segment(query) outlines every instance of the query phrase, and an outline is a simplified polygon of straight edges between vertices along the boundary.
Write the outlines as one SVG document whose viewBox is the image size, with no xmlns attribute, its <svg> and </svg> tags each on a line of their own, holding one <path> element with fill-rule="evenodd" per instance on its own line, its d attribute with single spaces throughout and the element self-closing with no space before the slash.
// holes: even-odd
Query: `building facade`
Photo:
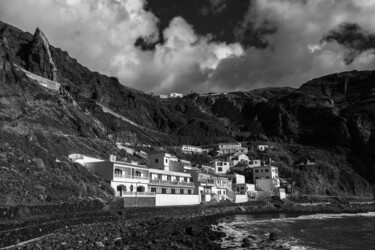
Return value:
<svg viewBox="0 0 375 250">
<path fill-rule="evenodd" d="M 253 170 L 253 179 L 257 189 L 258 188 L 259 188 L 267 192 L 273 192 L 276 188 L 280 187 L 280 182 L 278 172 L 278 168 L 270 165 L 265 165 L 267 166 L 254 167 Z"/>
<path fill-rule="evenodd" d="M 219 154 L 233 154 L 237 152 L 235 151 L 242 147 L 241 143 L 237 142 L 235 143 L 221 143 L 217 145 L 217 147 Z"/>
<path fill-rule="evenodd" d="M 202 148 L 200 147 L 188 145 L 183 145 L 181 148 L 182 152 L 188 154 L 202 154 Z"/>
<path fill-rule="evenodd" d="M 211 165 L 215 170 L 215 174 L 226 174 L 230 169 L 230 162 L 226 161 L 214 160 L 211 164 Z"/>
<path fill-rule="evenodd" d="M 191 181 L 191 174 L 189 173 L 176 172 L 170 171 L 166 171 L 158 169 L 150 169 L 149 171 L 150 173 L 149 192 L 153 192 L 157 194 L 176 194 L 189 195 L 194 194 L 194 182 Z"/>
<path fill-rule="evenodd" d="M 148 165 L 150 168 L 159 169 L 167 171 L 172 170 L 172 168 L 176 166 L 177 165 L 172 163 L 179 163 L 178 158 L 170 154 L 166 153 L 157 153 L 155 154 L 149 154 L 149 165 Z"/>
<path fill-rule="evenodd" d="M 115 196 L 133 196 L 137 191 L 139 195 L 154 195 L 150 193 L 147 193 L 148 189 L 149 179 L 149 170 L 147 167 L 124 162 L 110 161 L 104 161 L 102 162 L 94 162 L 86 163 L 85 165 L 89 170 L 102 177 L 106 181 L 108 182 L 115 191 Z"/>
</svg>

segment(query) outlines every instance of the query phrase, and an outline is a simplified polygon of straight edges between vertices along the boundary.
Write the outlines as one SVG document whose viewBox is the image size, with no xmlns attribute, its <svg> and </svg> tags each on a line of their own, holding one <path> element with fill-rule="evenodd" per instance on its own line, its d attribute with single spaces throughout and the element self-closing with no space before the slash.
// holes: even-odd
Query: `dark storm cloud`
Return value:
<svg viewBox="0 0 375 250">
<path fill-rule="evenodd" d="M 346 52 L 344 60 L 347 65 L 351 64 L 360 54 L 366 51 L 375 49 L 375 34 L 366 31 L 361 28 L 361 26 L 356 23 L 343 23 L 336 29 L 330 31 L 327 35 L 322 38 L 321 42 L 336 42 L 349 50 Z"/>
<path fill-rule="evenodd" d="M 159 20 L 158 26 L 160 34 L 162 34 L 162 31 L 169 26 L 170 21 L 178 15 L 183 18 L 194 27 L 195 32 L 199 35 L 205 35 L 210 34 L 212 41 L 217 41 L 229 43 L 239 42 L 243 47 L 252 47 L 263 48 L 267 47 L 267 43 L 263 39 L 264 35 L 272 34 L 276 31 L 276 27 L 266 22 L 264 26 L 259 25 L 255 26 L 253 22 L 249 21 L 244 22 L 247 15 L 253 4 L 250 0 L 237 1 L 225 0 L 149 0 L 146 9 L 152 12 Z M 144 49 L 154 49 L 156 43 L 163 43 L 164 39 L 160 35 L 160 40 L 155 43 L 151 46 L 140 39 L 137 45 Z"/>
</svg>

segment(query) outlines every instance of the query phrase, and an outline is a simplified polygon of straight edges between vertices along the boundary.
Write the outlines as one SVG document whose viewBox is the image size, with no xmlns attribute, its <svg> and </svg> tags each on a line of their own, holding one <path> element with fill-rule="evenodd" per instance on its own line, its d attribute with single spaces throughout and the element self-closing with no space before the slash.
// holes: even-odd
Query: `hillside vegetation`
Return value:
<svg viewBox="0 0 375 250">
<path fill-rule="evenodd" d="M 274 88 L 214 95 L 191 94 L 181 99 L 162 99 L 124 86 L 116 78 L 104 76 L 81 65 L 66 52 L 49 44 L 45 35 L 39 29 L 32 35 L 0 21 L 0 204 L 34 203 L 59 200 L 74 196 L 110 197 L 112 191 L 99 177 L 95 176 L 82 167 L 71 163 L 67 157 L 72 152 L 105 159 L 111 154 L 126 156 L 115 146 L 115 142 L 128 142 L 132 144 L 146 144 L 161 146 L 188 144 L 201 145 L 239 140 L 248 141 L 258 140 L 278 145 L 279 151 L 271 151 L 269 156 L 281 166 L 283 176 L 297 179 L 296 183 L 303 192 L 311 193 L 340 194 L 370 196 L 375 182 L 375 142 L 374 131 L 375 112 L 374 99 L 374 71 L 340 73 L 312 80 L 298 89 L 286 88 Z M 292 165 L 302 157 L 313 157 L 319 164 L 312 168 L 296 168 Z M 59 90 L 44 87 L 55 82 L 62 85 Z"/>
</svg>

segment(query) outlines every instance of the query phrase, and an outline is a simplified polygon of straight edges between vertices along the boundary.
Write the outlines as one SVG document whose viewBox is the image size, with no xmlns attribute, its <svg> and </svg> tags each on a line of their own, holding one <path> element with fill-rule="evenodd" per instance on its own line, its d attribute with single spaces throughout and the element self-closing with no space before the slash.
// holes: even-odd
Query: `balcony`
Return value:
<svg viewBox="0 0 375 250">
<path fill-rule="evenodd" d="M 129 179 L 140 180 L 147 180 L 150 178 L 148 177 L 138 176 L 130 175 L 126 175 L 114 174 L 114 177 L 117 178 Z"/>
<path fill-rule="evenodd" d="M 199 180 L 198 180 L 200 185 L 211 186 L 215 186 L 215 184 L 213 180 L 201 179 Z"/>
<path fill-rule="evenodd" d="M 149 185 L 163 185 L 180 186 L 190 186 L 188 187 L 194 186 L 194 183 L 186 182 L 171 181 L 167 180 L 151 179 Z"/>
</svg>

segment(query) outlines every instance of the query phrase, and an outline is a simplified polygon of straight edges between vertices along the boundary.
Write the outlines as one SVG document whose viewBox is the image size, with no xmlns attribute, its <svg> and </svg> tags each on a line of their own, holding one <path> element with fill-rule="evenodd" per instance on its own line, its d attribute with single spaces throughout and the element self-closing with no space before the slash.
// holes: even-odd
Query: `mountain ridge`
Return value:
<svg viewBox="0 0 375 250">
<path fill-rule="evenodd" d="M 297 89 L 285 87 L 261 89 L 248 91 L 201 95 L 193 93 L 181 98 L 162 99 L 124 86 L 116 78 L 104 76 L 81 65 L 66 52 L 38 40 L 38 36 L 30 34 L 0 22 L 0 136 L 3 143 L 0 164 L 8 169 L 8 173 L 2 172 L 1 178 L 6 180 L 6 191 L 0 193 L 0 203 L 25 203 L 64 199 L 73 195 L 107 197 L 111 192 L 102 180 L 70 162 L 67 156 L 73 152 L 106 159 L 110 153 L 125 157 L 124 153 L 115 146 L 115 142 L 129 142 L 133 144 L 149 144 L 157 146 L 189 144 L 201 145 L 233 141 L 262 141 L 273 144 L 280 150 L 267 153 L 263 157 L 273 157 L 280 162 L 280 172 L 289 178 L 296 179 L 300 190 L 306 193 L 333 194 L 348 194 L 362 196 L 372 195 L 375 182 L 375 160 L 372 153 L 375 148 L 375 111 L 372 98 L 375 75 L 374 71 L 354 71 L 334 74 L 311 80 Z M 24 70 L 48 79 L 56 79 L 61 86 L 58 90 L 46 89 L 27 76 Z M 293 165 L 304 157 L 311 157 L 320 162 L 316 169 L 300 169 Z M 25 197 L 25 181 L 32 195 Z M 118 117 L 104 110 L 103 106 L 116 113 Z M 35 170 L 26 170 L 25 165 L 30 164 Z M 51 59 L 57 70 L 54 75 Z"/>
</svg>

